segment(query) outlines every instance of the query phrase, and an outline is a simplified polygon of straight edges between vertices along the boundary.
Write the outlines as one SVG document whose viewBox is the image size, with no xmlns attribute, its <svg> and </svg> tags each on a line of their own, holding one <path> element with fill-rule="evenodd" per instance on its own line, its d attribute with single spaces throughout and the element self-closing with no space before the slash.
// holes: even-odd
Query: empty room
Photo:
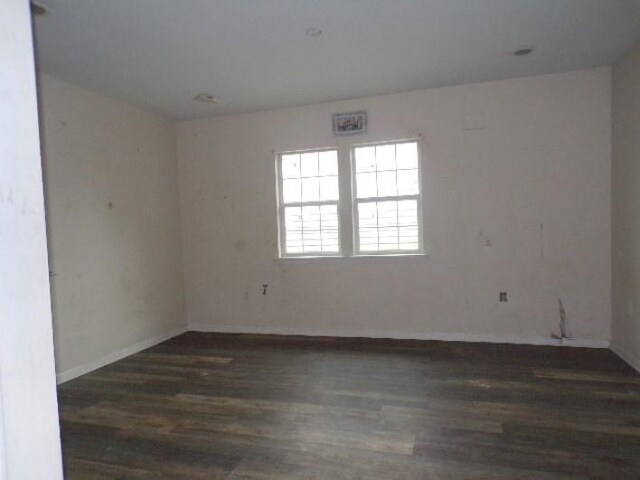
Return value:
<svg viewBox="0 0 640 480">
<path fill-rule="evenodd" d="M 631 0 L 6 0 L 0 14 L 0 480 L 315 479 L 640 479 L 640 2 Z"/>
</svg>

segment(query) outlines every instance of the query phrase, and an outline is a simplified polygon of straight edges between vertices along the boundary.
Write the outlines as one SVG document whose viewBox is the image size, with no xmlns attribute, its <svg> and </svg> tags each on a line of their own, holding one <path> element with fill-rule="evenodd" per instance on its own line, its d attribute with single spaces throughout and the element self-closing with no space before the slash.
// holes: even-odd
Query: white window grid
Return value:
<svg viewBox="0 0 640 480">
<path fill-rule="evenodd" d="M 279 243 L 279 256 L 282 258 L 327 257 L 339 257 L 343 255 L 342 248 L 340 202 L 340 181 L 338 149 L 335 147 L 328 147 L 300 150 L 279 152 L 276 157 L 276 169 L 278 192 L 278 221 Z M 338 200 L 302 201 L 285 203 L 283 192 L 283 184 L 284 180 L 283 176 L 282 161 L 283 157 L 289 155 L 302 155 L 306 153 L 321 153 L 324 152 L 335 152 L 337 157 L 338 169 L 336 174 L 338 181 Z M 338 246 L 337 251 L 331 252 L 326 252 L 319 250 L 305 251 L 292 253 L 287 251 L 287 235 L 285 217 L 285 209 L 291 207 L 313 207 L 315 206 L 319 207 L 326 206 L 335 206 L 337 218 L 337 242 Z"/>
<path fill-rule="evenodd" d="M 352 203 L 353 249 L 355 256 L 382 256 L 412 254 L 424 254 L 423 223 L 422 188 L 422 163 L 420 143 L 419 139 L 407 139 L 401 140 L 378 142 L 353 145 L 351 148 L 351 181 Z M 417 194 L 407 195 L 397 195 L 373 196 L 365 198 L 358 198 L 357 183 L 356 157 L 355 152 L 357 148 L 368 147 L 378 147 L 378 146 L 407 144 L 408 143 L 415 143 L 417 151 L 417 160 L 418 190 Z M 416 200 L 417 208 L 418 249 L 407 249 L 365 250 L 360 249 L 359 205 L 366 203 L 393 201 L 399 202 L 405 200 Z M 376 184 L 378 171 L 376 168 Z"/>
</svg>

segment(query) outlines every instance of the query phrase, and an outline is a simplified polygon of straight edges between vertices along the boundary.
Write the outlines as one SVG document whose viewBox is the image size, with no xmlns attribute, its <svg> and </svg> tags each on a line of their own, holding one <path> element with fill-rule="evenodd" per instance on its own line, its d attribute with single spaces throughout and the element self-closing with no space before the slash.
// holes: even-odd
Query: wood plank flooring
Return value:
<svg viewBox="0 0 640 480">
<path fill-rule="evenodd" d="M 640 376 L 608 350 L 435 342 L 261 336 L 188 333 L 65 384 L 59 390 L 66 479 L 227 479 L 232 480 L 265 479 L 565 479 L 640 479 Z"/>
</svg>

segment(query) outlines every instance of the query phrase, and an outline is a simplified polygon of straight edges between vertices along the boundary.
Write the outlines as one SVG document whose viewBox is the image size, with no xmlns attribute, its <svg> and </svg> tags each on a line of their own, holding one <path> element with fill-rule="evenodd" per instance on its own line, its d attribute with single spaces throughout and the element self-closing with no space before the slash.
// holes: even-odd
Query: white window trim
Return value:
<svg viewBox="0 0 640 480">
<path fill-rule="evenodd" d="M 340 183 L 341 183 L 339 150 L 336 145 L 331 147 L 313 148 L 277 152 L 275 161 L 277 182 L 277 197 L 278 201 L 277 210 L 278 234 L 278 254 L 280 259 L 329 258 L 344 258 L 342 243 L 341 214 L 341 194 Z M 325 152 L 328 151 L 336 151 L 338 172 L 338 200 L 288 203 L 284 204 L 283 193 L 282 162 L 283 155 L 294 154 L 300 154 L 312 152 Z M 284 215 L 285 207 L 323 206 L 321 205 L 336 205 L 337 209 L 338 225 L 338 252 L 313 252 L 291 253 L 286 253 L 286 232 Z"/>
<path fill-rule="evenodd" d="M 422 167 L 421 138 L 410 138 L 406 139 L 376 142 L 369 142 L 351 145 L 350 150 L 350 171 L 351 193 L 351 212 L 353 239 L 353 257 L 390 257 L 402 255 L 425 255 L 423 224 L 423 206 L 422 193 L 423 189 L 422 180 Z M 417 144 L 418 167 L 418 195 L 412 195 L 377 197 L 372 197 L 360 199 L 357 198 L 357 181 L 356 176 L 355 153 L 356 148 L 373 146 L 388 145 L 395 145 L 405 143 L 415 143 Z M 358 204 L 376 201 L 398 201 L 412 199 L 417 200 L 418 241 L 419 247 L 417 250 L 402 250 L 366 251 L 360 251 L 359 246 L 359 227 Z"/>
</svg>

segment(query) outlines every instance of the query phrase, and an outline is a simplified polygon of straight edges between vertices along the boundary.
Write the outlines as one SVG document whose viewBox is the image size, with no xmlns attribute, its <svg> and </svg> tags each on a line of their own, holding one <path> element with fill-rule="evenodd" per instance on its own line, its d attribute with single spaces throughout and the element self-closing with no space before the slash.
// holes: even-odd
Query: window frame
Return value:
<svg viewBox="0 0 640 480">
<path fill-rule="evenodd" d="M 284 259 L 297 258 L 301 259 L 308 258 L 328 258 L 343 257 L 341 201 L 342 194 L 341 183 L 339 147 L 335 146 L 330 147 L 312 148 L 295 150 L 279 151 L 275 155 L 277 198 L 278 246 L 278 255 L 280 259 Z M 337 162 L 338 200 L 302 202 L 284 203 L 283 192 L 282 159 L 284 155 L 311 153 L 315 152 L 319 153 L 329 151 L 335 151 Z M 338 252 L 312 252 L 290 253 L 286 253 L 286 237 L 285 212 L 285 207 L 322 206 L 325 205 L 336 205 L 338 232 Z"/>
<path fill-rule="evenodd" d="M 352 248 L 354 257 L 386 257 L 416 255 L 425 255 L 423 210 L 423 194 L 421 137 L 396 140 L 351 144 L 350 149 L 350 179 L 352 236 L 353 240 Z M 357 148 L 387 145 L 397 145 L 405 143 L 416 143 L 418 167 L 418 194 L 380 197 L 371 197 L 359 199 L 357 195 L 357 176 L 355 154 Z M 359 221 L 358 208 L 359 203 L 386 201 L 417 200 L 418 249 L 414 250 L 396 250 L 360 251 Z"/>
</svg>

